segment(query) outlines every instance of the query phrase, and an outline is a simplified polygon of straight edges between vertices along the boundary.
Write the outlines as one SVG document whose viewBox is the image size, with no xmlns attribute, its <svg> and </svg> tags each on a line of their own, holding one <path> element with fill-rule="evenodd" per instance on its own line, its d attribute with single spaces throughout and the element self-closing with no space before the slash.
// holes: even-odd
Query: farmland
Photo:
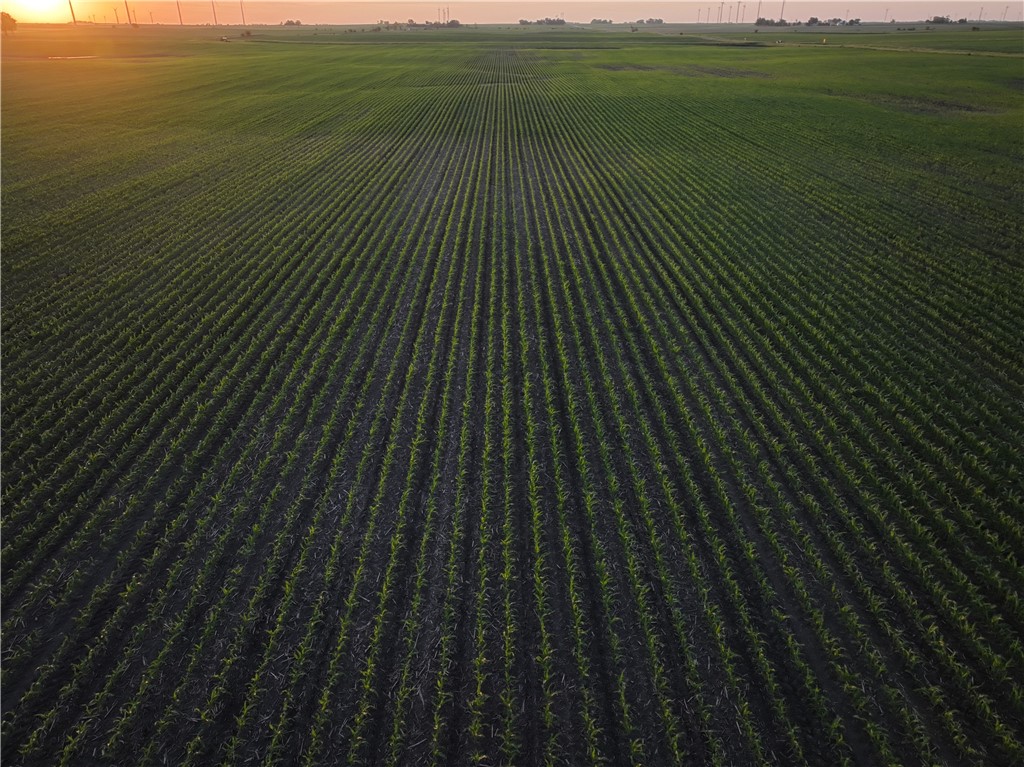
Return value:
<svg viewBox="0 0 1024 767">
<path fill-rule="evenodd" d="M 1010 765 L 1024 761 L 1024 147 L 1021 30 L 945 33 L 942 52 L 904 34 L 863 47 L 749 44 L 725 37 L 535 30 L 369 33 L 257 30 L 252 41 L 217 42 L 218 30 L 21 29 L 3 44 L 2 762 L 6 765 L 432 764 L 785 765 Z"/>
</svg>

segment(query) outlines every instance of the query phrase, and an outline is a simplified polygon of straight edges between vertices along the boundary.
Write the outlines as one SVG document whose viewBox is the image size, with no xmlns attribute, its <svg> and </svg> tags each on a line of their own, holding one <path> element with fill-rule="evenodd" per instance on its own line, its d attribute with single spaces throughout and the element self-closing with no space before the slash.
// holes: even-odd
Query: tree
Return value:
<svg viewBox="0 0 1024 767">
<path fill-rule="evenodd" d="M 10 32 L 16 30 L 17 21 L 7 12 L 0 12 L 0 26 L 2 26 L 2 31 L 5 36 Z"/>
</svg>

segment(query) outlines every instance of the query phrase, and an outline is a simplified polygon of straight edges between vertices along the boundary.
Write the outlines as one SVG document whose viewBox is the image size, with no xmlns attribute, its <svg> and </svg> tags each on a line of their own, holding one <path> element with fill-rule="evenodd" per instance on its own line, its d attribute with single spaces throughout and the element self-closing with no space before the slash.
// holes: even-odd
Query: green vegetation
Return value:
<svg viewBox="0 0 1024 767">
<path fill-rule="evenodd" d="M 898 33 L 846 34 L 869 47 L 741 41 L 666 28 L 658 33 L 498 28 L 373 33 L 305 27 L 217 40 L 223 30 L 18 28 L 3 45 L 2 757 L 5 765 L 415 764 L 1008 765 L 1024 762 L 1024 448 L 1024 149 L 1020 30 L 942 32 L 950 53 Z M 991 55 L 963 55 L 960 40 L 992 40 Z"/>
</svg>

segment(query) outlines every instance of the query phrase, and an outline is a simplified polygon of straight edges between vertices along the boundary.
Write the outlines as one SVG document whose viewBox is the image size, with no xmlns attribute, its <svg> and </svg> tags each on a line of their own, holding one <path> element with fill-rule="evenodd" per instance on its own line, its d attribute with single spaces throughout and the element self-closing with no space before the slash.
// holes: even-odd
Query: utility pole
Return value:
<svg viewBox="0 0 1024 767">
<path fill-rule="evenodd" d="M 983 19 L 984 7 L 982 6 L 979 12 L 979 16 L 978 20 L 980 23 Z"/>
<path fill-rule="evenodd" d="M 786 0 L 783 0 L 781 12 L 780 10 L 780 22 L 784 20 L 784 12 L 785 4 Z"/>
<path fill-rule="evenodd" d="M 761 18 L 761 8 L 762 0 L 759 0 L 758 5 L 757 11 L 757 15 L 755 21 L 756 24 L 756 20 Z"/>
<path fill-rule="evenodd" d="M 179 25 L 183 26 L 183 22 L 180 3 L 180 0 L 176 0 L 177 10 L 179 18 Z"/>
<path fill-rule="evenodd" d="M 115 14 L 115 24 L 119 26 L 119 15 L 118 10 L 115 6 L 113 9 Z"/>
<path fill-rule="evenodd" d="M 214 25 L 217 26 L 218 24 L 215 5 L 215 0 L 211 0 L 211 6 L 213 11 Z"/>
<path fill-rule="evenodd" d="M 724 1 L 720 2 L 720 6 L 718 14 L 717 21 L 720 24 L 722 21 L 723 13 L 724 9 Z"/>
<path fill-rule="evenodd" d="M 75 25 L 77 25 L 77 21 L 71 0 L 68 0 L 69 6 L 71 13 L 74 26 Z"/>
<path fill-rule="evenodd" d="M 884 17 L 883 22 L 885 23 L 886 21 L 887 23 L 889 10 L 890 9 L 886 8 Z"/>
<path fill-rule="evenodd" d="M 126 22 L 129 26 L 132 24 L 132 20 L 131 13 L 127 4 L 127 0 L 124 0 L 124 4 L 126 12 Z"/>
<path fill-rule="evenodd" d="M 243 26 L 247 25 L 246 24 L 244 9 L 243 0 L 239 0 L 241 12 Z"/>
<path fill-rule="evenodd" d="M 698 8 L 698 14 L 697 23 L 700 24 L 700 21 L 702 9 Z"/>
<path fill-rule="evenodd" d="M 132 11 L 133 22 L 135 26 L 138 26 L 137 16 L 137 12 L 136 11 Z"/>
<path fill-rule="evenodd" d="M 745 9 L 746 5 L 744 2 L 742 6 L 741 23 L 745 23 Z"/>
<path fill-rule="evenodd" d="M 1002 15 L 1001 20 L 1001 21 L 1005 21 L 1009 6 L 1006 6 Z"/>
</svg>

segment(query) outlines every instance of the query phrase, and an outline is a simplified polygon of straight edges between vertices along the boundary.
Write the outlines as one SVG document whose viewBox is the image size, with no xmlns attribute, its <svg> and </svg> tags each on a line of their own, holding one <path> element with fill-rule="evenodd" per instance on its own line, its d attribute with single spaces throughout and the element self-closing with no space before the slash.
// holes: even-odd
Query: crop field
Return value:
<svg viewBox="0 0 1024 767">
<path fill-rule="evenodd" d="M 2 763 L 9 766 L 186 765 L 1018 765 L 1024 763 L 1024 61 L 1021 29 L 942 34 L 943 52 L 908 34 L 872 35 L 871 49 L 680 34 L 498 29 L 387 32 L 240 30 L 23 28 L 3 40 Z"/>
</svg>

